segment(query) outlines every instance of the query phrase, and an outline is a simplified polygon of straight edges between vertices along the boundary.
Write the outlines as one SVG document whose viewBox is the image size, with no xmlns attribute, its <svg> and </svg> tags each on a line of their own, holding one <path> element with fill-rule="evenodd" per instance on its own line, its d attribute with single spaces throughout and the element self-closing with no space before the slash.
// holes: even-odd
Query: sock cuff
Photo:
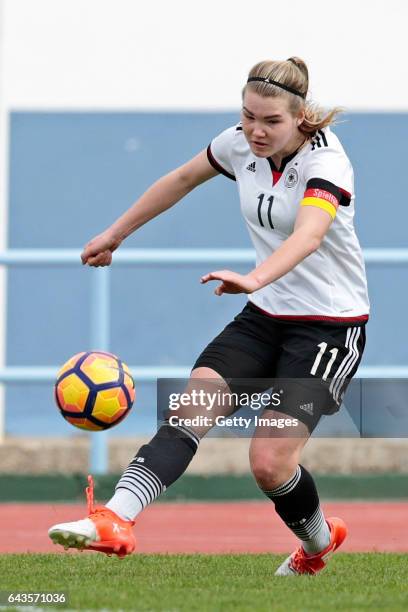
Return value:
<svg viewBox="0 0 408 612">
<path fill-rule="evenodd" d="M 161 437 L 177 437 L 181 439 L 191 446 L 192 450 L 196 451 L 199 445 L 200 439 L 196 433 L 190 428 L 180 424 L 172 425 L 166 420 L 162 425 L 158 431 L 158 435 Z"/>
<path fill-rule="evenodd" d="M 279 497 L 280 496 L 286 495 L 294 489 L 298 483 L 301 477 L 301 467 L 302 466 L 298 465 L 294 474 L 289 480 L 272 490 L 262 490 L 269 498 Z"/>
</svg>

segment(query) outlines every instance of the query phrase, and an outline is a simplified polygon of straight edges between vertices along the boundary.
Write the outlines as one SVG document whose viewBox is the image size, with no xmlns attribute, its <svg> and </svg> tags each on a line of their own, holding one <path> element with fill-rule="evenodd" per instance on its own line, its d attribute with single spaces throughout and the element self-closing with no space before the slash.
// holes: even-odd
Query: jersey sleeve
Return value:
<svg viewBox="0 0 408 612">
<path fill-rule="evenodd" d="M 305 165 L 303 173 L 306 186 L 304 197 L 301 203 L 302 206 L 315 206 L 326 210 L 334 220 L 339 206 L 349 206 L 353 195 L 353 172 L 351 164 L 345 153 L 339 148 L 325 144 L 321 144 L 321 146 L 310 152 L 308 161 Z"/>
<path fill-rule="evenodd" d="M 219 172 L 224 175 L 233 180 L 236 180 L 234 171 L 232 157 L 233 159 L 233 145 L 237 127 L 234 126 L 225 130 L 212 140 L 207 149 L 207 155 L 209 163 Z"/>
</svg>

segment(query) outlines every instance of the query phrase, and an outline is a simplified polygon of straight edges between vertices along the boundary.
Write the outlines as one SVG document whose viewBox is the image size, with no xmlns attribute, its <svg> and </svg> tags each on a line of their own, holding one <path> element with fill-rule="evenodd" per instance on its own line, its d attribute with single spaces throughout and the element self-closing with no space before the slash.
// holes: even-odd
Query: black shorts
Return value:
<svg viewBox="0 0 408 612">
<path fill-rule="evenodd" d="M 255 389 L 252 380 L 260 379 L 257 391 L 265 391 L 267 379 L 279 379 L 279 386 L 283 388 L 282 401 L 278 408 L 271 408 L 304 422 L 311 433 L 323 415 L 332 414 L 339 410 L 344 393 L 361 360 L 365 344 L 365 322 L 347 323 L 286 320 L 268 316 L 249 301 L 242 311 L 204 350 L 192 368 L 205 367 L 213 369 L 228 382 L 231 391 L 238 391 L 239 380 L 235 389 L 234 379 L 250 379 L 252 393 Z"/>
</svg>

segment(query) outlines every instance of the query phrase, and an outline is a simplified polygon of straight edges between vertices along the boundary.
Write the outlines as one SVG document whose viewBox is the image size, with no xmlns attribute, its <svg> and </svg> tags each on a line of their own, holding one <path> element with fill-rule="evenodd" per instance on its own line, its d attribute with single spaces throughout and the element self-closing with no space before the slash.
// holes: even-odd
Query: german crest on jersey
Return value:
<svg viewBox="0 0 408 612">
<path fill-rule="evenodd" d="M 294 187 L 298 182 L 298 173 L 296 169 L 294 168 L 290 168 L 287 173 L 285 179 L 285 186 L 289 188 Z"/>
</svg>

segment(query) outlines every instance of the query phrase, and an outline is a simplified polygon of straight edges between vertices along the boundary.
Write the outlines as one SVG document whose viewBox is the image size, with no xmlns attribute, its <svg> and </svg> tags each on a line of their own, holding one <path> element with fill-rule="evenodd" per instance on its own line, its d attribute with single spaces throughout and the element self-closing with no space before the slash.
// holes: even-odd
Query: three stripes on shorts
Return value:
<svg viewBox="0 0 408 612">
<path fill-rule="evenodd" d="M 352 327 L 347 329 L 347 333 L 345 347 L 349 351 L 340 364 L 331 382 L 329 390 L 337 404 L 341 403 L 344 393 L 341 392 L 347 377 L 351 376 L 360 355 L 358 347 L 358 343 L 361 333 L 361 327 Z"/>
</svg>

